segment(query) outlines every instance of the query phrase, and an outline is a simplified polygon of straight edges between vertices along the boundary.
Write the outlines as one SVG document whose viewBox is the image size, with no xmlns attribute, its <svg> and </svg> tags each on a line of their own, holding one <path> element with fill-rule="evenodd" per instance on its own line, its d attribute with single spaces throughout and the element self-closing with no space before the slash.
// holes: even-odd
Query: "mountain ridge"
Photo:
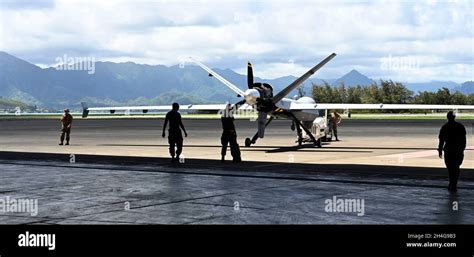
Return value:
<svg viewBox="0 0 474 257">
<path fill-rule="evenodd" d="M 197 103 L 235 102 L 239 100 L 236 95 L 231 92 L 217 80 L 209 77 L 207 73 L 197 66 L 189 65 L 182 67 L 178 65 L 169 66 L 161 65 L 138 64 L 133 62 L 116 63 L 107 61 L 101 61 L 95 62 L 95 74 L 90 74 L 85 70 L 59 70 L 55 67 L 42 68 L 0 50 L 0 96 L 43 107 L 53 107 L 58 108 L 79 106 L 82 101 L 89 100 L 91 105 L 130 104 L 136 104 L 141 100 L 146 104 L 167 104 L 171 101 L 178 100 L 184 104 Z M 332 86 L 337 86 L 342 82 L 348 87 L 359 85 L 370 85 L 376 81 L 353 69 L 338 79 L 323 79 L 314 77 L 302 84 L 306 89 L 311 88 L 311 83 L 321 84 L 325 81 Z M 225 78 L 243 89 L 247 83 L 245 75 L 237 73 L 230 69 L 215 68 L 214 70 Z M 294 76 L 288 75 L 277 78 L 269 79 L 255 77 L 255 81 L 270 83 L 277 93 L 297 78 Z M 460 91 L 473 92 L 474 86 L 466 82 L 461 85 L 453 82 L 434 82 L 435 85 L 444 85 L 451 89 Z M 407 83 L 407 87 L 412 90 L 420 88 L 425 89 L 431 85 L 430 83 Z M 287 96 L 291 97 L 297 93 L 294 91 Z"/>
</svg>

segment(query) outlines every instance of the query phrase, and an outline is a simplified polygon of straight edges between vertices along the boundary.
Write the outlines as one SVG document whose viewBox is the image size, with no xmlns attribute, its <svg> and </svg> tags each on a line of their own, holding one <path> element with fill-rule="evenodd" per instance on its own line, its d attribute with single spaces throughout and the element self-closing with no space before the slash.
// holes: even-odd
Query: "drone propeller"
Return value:
<svg viewBox="0 0 474 257">
<path fill-rule="evenodd" d="M 253 75 L 253 71 L 252 64 L 249 62 L 248 61 L 247 68 L 247 78 L 248 88 L 251 89 L 253 88 L 254 80 Z"/>
</svg>

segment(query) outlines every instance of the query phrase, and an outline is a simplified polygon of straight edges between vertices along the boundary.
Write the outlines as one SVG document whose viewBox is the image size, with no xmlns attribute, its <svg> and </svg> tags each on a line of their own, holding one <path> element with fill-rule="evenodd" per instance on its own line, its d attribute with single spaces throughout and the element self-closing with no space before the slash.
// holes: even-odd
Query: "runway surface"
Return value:
<svg viewBox="0 0 474 257">
<path fill-rule="evenodd" d="M 173 164 L 169 163 L 166 139 L 161 138 L 162 120 L 149 119 L 133 120 L 92 120 L 77 120 L 74 124 L 72 146 L 58 146 L 58 122 L 54 120 L 2 120 L 0 138 L 2 149 L 0 153 L 0 199 L 34 199 L 38 201 L 38 214 L 0 211 L 0 224 L 408 224 L 474 224 L 474 180 L 472 166 L 472 150 L 467 150 L 458 192 L 452 195 L 446 190 L 447 173 L 436 153 L 437 133 L 443 121 L 345 121 L 340 128 L 341 142 L 326 143 L 323 148 L 295 147 L 295 136 L 289 129 L 289 121 L 276 121 L 268 130 L 265 138 L 250 148 L 242 147 L 244 163 L 220 163 L 220 125 L 218 120 L 183 120 L 190 136 L 186 138 L 183 163 Z M 357 210 L 328 211 L 327 201 L 334 199 L 363 201 Z M 240 120 L 236 122 L 240 142 L 255 131 L 255 122 Z M 468 145 L 471 141 L 471 124 L 464 121 L 469 134 Z"/>
<path fill-rule="evenodd" d="M 312 146 L 296 147 L 296 135 L 290 128 L 290 120 L 276 120 L 269 126 L 263 139 L 259 139 L 256 145 L 248 148 L 243 146 L 245 138 L 253 136 L 256 130 L 256 122 L 247 120 L 237 120 L 236 125 L 243 161 L 321 164 L 357 164 L 387 166 L 444 167 L 443 161 L 439 159 L 436 152 L 438 132 L 444 121 L 440 120 L 392 120 L 388 121 L 372 120 L 350 120 L 346 119 L 339 128 L 340 142 L 325 143 L 321 149 Z M 74 123 L 71 146 L 58 146 L 59 136 L 59 122 L 55 120 L 0 120 L 0 141 L 3 151 L 53 153 L 159 157 L 169 157 L 167 139 L 161 137 L 163 119 L 126 119 L 104 120 L 90 119 L 82 120 L 78 119 Z M 190 137 L 185 138 L 184 159 L 193 159 L 216 160 L 220 159 L 220 143 L 221 127 L 219 120 L 210 120 L 190 119 L 184 121 Z M 472 135 L 473 128 L 471 120 L 463 120 L 468 134 L 468 149 L 465 153 L 464 169 L 474 169 L 474 156 Z"/>
<path fill-rule="evenodd" d="M 36 216 L 29 213 L 8 212 L 0 213 L 0 224 L 474 224 L 474 181 L 461 181 L 457 194 L 450 194 L 446 189 L 446 179 L 387 177 L 340 174 L 276 174 L 272 172 L 261 172 L 235 171 L 219 167 L 211 170 L 170 164 L 136 165 L 91 164 L 43 161 L 0 161 L 2 180 L 0 187 L 0 199 L 36 199 L 38 204 Z M 360 202 L 351 209 L 328 209 L 328 202 L 334 199 Z"/>
</svg>

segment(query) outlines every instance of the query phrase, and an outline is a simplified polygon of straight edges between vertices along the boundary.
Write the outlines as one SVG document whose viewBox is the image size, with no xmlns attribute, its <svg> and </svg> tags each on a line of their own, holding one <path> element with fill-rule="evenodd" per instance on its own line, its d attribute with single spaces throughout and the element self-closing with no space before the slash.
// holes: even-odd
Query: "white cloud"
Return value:
<svg viewBox="0 0 474 257">
<path fill-rule="evenodd" d="M 299 75 L 333 51 L 339 55 L 318 73 L 318 77 L 338 77 L 354 68 L 371 77 L 392 77 L 405 81 L 453 80 L 459 82 L 473 79 L 472 62 L 474 56 L 472 14 L 473 3 L 469 1 L 412 2 L 408 1 L 274 1 L 269 0 L 255 1 L 182 0 L 178 1 L 70 1 L 62 0 L 35 8 L 0 5 L 0 49 L 35 63 L 44 65 L 53 64 L 56 57 L 65 54 L 71 55 L 94 56 L 96 60 L 133 61 L 141 63 L 173 65 L 179 62 L 178 57 L 192 55 L 214 67 L 229 68 L 241 71 L 246 60 L 252 60 L 262 77 L 274 77 L 288 75 Z M 389 55 L 398 56 L 413 56 L 421 60 L 421 68 L 416 71 L 397 71 L 380 69 L 380 59 Z"/>
</svg>

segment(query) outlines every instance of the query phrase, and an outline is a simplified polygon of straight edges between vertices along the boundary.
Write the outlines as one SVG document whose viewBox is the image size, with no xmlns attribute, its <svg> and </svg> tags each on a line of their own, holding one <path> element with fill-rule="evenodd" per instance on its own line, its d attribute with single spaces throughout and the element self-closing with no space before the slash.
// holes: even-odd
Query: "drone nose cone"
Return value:
<svg viewBox="0 0 474 257">
<path fill-rule="evenodd" d="M 247 89 L 245 92 L 246 96 L 247 94 L 246 100 L 247 104 L 252 105 L 256 104 L 257 98 L 261 97 L 260 96 L 260 94 L 258 90 L 256 89 Z"/>
<path fill-rule="evenodd" d="M 245 92 L 246 95 L 257 98 L 258 97 L 260 97 L 260 95 L 257 89 L 247 89 Z"/>
</svg>

